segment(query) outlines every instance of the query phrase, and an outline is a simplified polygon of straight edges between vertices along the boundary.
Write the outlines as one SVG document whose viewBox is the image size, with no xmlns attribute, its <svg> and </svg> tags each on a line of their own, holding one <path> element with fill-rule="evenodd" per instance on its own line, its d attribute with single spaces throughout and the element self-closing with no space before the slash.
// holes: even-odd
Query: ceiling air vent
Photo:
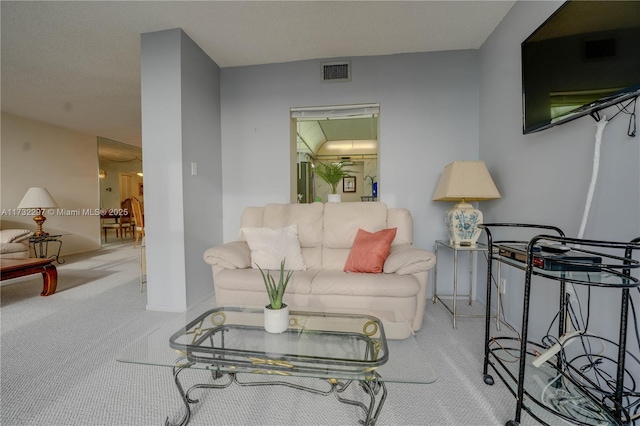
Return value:
<svg viewBox="0 0 640 426">
<path fill-rule="evenodd" d="M 322 79 L 323 82 L 343 82 L 351 80 L 351 66 L 350 61 L 343 61 L 339 62 L 329 62 L 321 63 L 321 67 Z"/>
</svg>

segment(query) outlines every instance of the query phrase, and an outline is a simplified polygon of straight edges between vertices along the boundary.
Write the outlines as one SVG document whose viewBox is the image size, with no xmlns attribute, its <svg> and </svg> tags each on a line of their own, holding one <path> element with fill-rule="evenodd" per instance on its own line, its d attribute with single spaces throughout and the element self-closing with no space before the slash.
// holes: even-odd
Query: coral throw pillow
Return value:
<svg viewBox="0 0 640 426">
<path fill-rule="evenodd" d="M 358 230 L 352 247 L 344 268 L 344 272 L 375 273 L 382 273 L 384 263 L 390 252 L 390 246 L 396 235 L 397 228 L 391 228 L 372 233 L 368 232 L 362 229 Z"/>
</svg>

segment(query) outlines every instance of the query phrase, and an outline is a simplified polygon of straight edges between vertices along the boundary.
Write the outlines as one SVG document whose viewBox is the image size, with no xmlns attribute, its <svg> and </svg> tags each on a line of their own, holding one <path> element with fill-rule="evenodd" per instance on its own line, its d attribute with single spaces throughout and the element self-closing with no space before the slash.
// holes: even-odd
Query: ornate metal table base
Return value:
<svg viewBox="0 0 640 426">
<path fill-rule="evenodd" d="M 65 259 L 60 259 L 60 255 L 62 244 L 62 240 L 59 238 L 63 235 L 45 235 L 41 236 L 34 236 L 30 237 L 29 241 L 35 258 L 50 258 L 54 259 L 59 264 L 65 263 Z M 58 244 L 56 253 L 50 256 L 48 255 L 49 247 L 49 243 L 56 243 Z"/>
<path fill-rule="evenodd" d="M 360 407 L 364 411 L 365 419 L 358 422 L 365 426 L 374 426 L 387 396 L 387 390 L 384 382 L 378 380 L 379 376 L 376 372 L 372 373 L 371 380 L 349 380 L 344 382 L 334 379 L 325 380 L 319 379 L 331 386 L 327 390 L 317 389 L 283 381 L 243 382 L 238 379 L 238 373 L 221 373 L 217 371 L 211 371 L 214 382 L 227 377 L 227 382 L 218 383 L 198 384 L 194 385 L 185 392 L 179 378 L 180 372 L 194 364 L 189 363 L 173 368 L 173 375 L 176 386 L 185 405 L 185 412 L 178 423 L 172 423 L 167 416 L 164 426 L 186 426 L 190 420 L 191 414 L 190 404 L 198 403 L 199 399 L 194 399 L 190 395 L 193 390 L 200 389 L 224 389 L 234 383 L 240 386 L 271 386 L 275 385 L 288 387 L 316 394 L 323 395 L 333 394 L 339 402 Z M 362 389 L 369 397 L 369 405 L 357 401 L 343 398 L 342 394 L 354 382 L 359 383 Z M 264 374 L 282 374 L 282 372 L 265 370 Z"/>
</svg>

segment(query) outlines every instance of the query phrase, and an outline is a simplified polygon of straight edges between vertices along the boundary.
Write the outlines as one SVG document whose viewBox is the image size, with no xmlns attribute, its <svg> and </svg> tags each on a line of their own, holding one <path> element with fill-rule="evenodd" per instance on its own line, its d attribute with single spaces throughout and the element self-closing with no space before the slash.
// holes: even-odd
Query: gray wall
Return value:
<svg viewBox="0 0 640 426">
<path fill-rule="evenodd" d="M 381 107 L 380 122 L 380 200 L 392 207 L 407 207 L 413 215 L 415 245 L 433 250 L 434 240 L 444 238 L 444 213 L 453 204 L 432 202 L 431 198 L 438 179 L 445 165 L 453 160 L 478 159 L 478 97 L 477 50 L 352 58 L 352 82 L 322 83 L 320 79 L 320 59 L 281 64 L 221 69 L 221 77 L 224 222 L 224 240 L 229 241 L 238 239 L 240 213 L 245 206 L 260 206 L 271 202 L 289 203 L 290 161 L 289 109 L 293 107 L 380 102 Z"/>
<path fill-rule="evenodd" d="M 142 93 L 143 161 L 146 181 L 145 190 L 145 218 L 148 276 L 148 305 L 149 309 L 182 311 L 213 291 L 210 268 L 202 260 L 202 254 L 209 246 L 221 243 L 222 220 L 220 213 L 221 197 L 219 68 L 180 29 L 142 34 L 141 65 Z M 198 176 L 191 176 L 191 162 L 198 162 Z"/>
<path fill-rule="evenodd" d="M 220 99 L 220 68 L 186 35 L 182 33 L 181 43 L 182 119 L 182 149 L 184 220 L 186 266 L 187 292 L 187 305 L 191 306 L 199 301 L 202 295 L 212 292 L 211 267 L 202 260 L 202 253 L 210 246 L 222 243 L 222 189 Z M 192 175 L 191 162 L 197 163 L 197 176 Z"/>
<path fill-rule="evenodd" d="M 591 178 L 596 128 L 594 120 L 589 116 L 537 133 L 523 136 L 521 124 L 521 86 L 520 43 L 564 2 L 524 2 L 519 0 L 481 48 L 479 57 L 480 91 L 480 157 L 489 167 L 503 198 L 482 204 L 486 222 L 518 222 L 557 225 L 569 236 L 577 237 Z M 599 175 L 589 219 L 584 238 L 627 241 L 640 235 L 640 145 L 637 137 L 631 138 L 626 135 L 629 117 L 621 114 L 607 125 L 603 138 Z M 592 293 L 590 330 L 616 340 L 620 297 L 620 291 L 595 289 Z M 545 332 L 558 307 L 558 285 L 554 282 L 538 279 L 534 283 L 532 299 L 531 327 L 534 341 Z M 507 281 L 505 308 L 508 321 L 516 325 L 521 324 L 523 275 L 512 268 L 503 268 Z M 485 282 L 483 262 L 479 262 L 478 288 L 483 289 Z M 583 286 L 578 291 L 586 313 L 587 297 Z M 603 113 L 609 118 L 617 112 L 617 108 L 611 108 Z M 636 354 L 639 346 L 631 336 L 629 340 Z M 636 380 L 640 380 L 640 372 L 634 364 Z M 640 299 L 635 291 L 636 306 L 640 307 Z M 483 290 L 478 293 L 483 300 Z"/>
<path fill-rule="evenodd" d="M 190 225 L 188 216 L 201 208 L 219 208 L 222 193 L 223 241 L 237 240 L 240 214 L 243 208 L 274 202 L 289 203 L 290 190 L 290 107 L 379 102 L 381 106 L 380 129 L 380 199 L 392 207 L 409 207 L 414 217 L 415 245 L 432 250 L 435 239 L 444 239 L 443 214 L 452 204 L 431 202 L 431 196 L 443 167 L 451 161 L 480 158 L 486 162 L 504 198 L 480 203 L 486 221 L 545 223 L 559 226 L 570 236 L 577 236 L 591 174 L 595 125 L 589 116 L 543 132 L 524 136 L 521 129 L 521 94 L 520 43 L 559 6 L 561 2 L 518 2 L 479 51 L 459 51 L 352 58 L 353 78 L 349 83 L 322 83 L 319 78 L 320 60 L 224 69 L 220 71 L 220 102 L 216 101 L 215 83 L 206 79 L 206 73 L 215 81 L 217 67 L 197 64 L 206 62 L 192 45 L 194 58 L 185 61 L 173 50 L 184 41 L 158 33 L 146 41 L 143 35 L 143 131 L 145 147 L 145 172 L 152 177 L 146 189 L 147 203 L 152 195 L 154 211 L 166 210 L 147 222 L 158 236 L 152 247 L 149 228 L 149 254 L 153 249 L 149 301 L 153 306 L 151 285 L 168 286 L 172 279 L 185 280 L 186 252 L 190 258 L 201 258 L 202 247 L 219 244 L 219 218 L 205 212 L 210 228 Z M 640 235 L 640 149 L 637 138 L 626 137 L 627 116 L 619 116 L 605 131 L 599 180 L 585 238 L 627 240 Z M 598 290 L 591 314 L 590 330 L 616 338 L 619 294 Z M 557 283 L 540 280 L 533 295 L 533 340 L 545 330 L 558 305 Z M 521 319 L 522 275 L 515 271 L 504 271 L 508 282 L 505 304 L 507 320 L 518 326 Z M 222 157 L 222 186 L 215 171 L 202 186 L 191 181 L 187 168 L 197 156 L 201 171 L 203 159 L 210 162 L 212 171 L 220 164 L 216 151 L 219 140 Z M 175 284 L 170 288 L 159 288 L 164 303 L 180 296 L 187 305 L 185 294 L 175 294 Z M 483 299 L 484 267 L 480 260 L 477 282 Z M 186 78 L 175 77 L 181 72 L 207 81 L 190 85 Z M 220 106 L 221 139 L 216 136 L 215 109 Z M 195 197 L 202 190 L 213 199 L 207 206 Z M 442 292 L 452 276 L 449 270 L 441 272 Z M 215 99 L 211 102 L 197 96 L 201 86 Z M 202 289 L 189 287 L 189 300 L 196 300 Z M 212 132 L 210 146 L 199 137 Z M 176 144 L 174 139 L 186 136 L 187 145 Z M 188 282 L 199 278 L 200 270 L 188 276 Z M 185 245 L 185 233 L 195 243 Z M 206 113 L 190 120 L 203 107 Z M 584 289 L 577 289 L 585 301 Z"/>
</svg>

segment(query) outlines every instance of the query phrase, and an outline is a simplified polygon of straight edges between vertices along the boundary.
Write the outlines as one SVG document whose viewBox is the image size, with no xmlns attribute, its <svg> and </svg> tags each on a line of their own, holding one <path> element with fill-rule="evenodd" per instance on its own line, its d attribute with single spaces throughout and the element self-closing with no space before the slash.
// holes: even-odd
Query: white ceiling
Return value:
<svg viewBox="0 0 640 426">
<path fill-rule="evenodd" d="M 181 27 L 220 67 L 229 67 L 316 59 L 479 48 L 516 1 L 179 1 L 4 1 L 0 3 L 2 111 L 71 129 L 135 145 L 141 146 L 140 73 L 140 34 Z"/>
</svg>

